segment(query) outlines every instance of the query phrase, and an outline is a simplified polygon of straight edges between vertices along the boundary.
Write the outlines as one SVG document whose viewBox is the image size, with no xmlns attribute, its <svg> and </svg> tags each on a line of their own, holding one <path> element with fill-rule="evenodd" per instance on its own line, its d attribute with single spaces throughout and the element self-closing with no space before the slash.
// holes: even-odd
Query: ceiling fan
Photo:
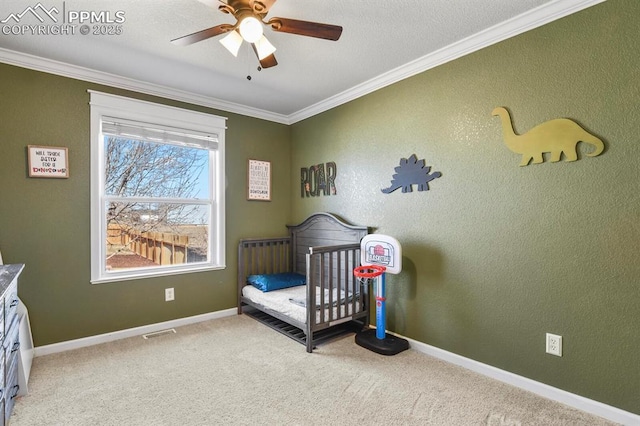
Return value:
<svg viewBox="0 0 640 426">
<path fill-rule="evenodd" d="M 276 0 L 229 0 L 225 1 L 217 0 L 221 3 L 218 7 L 219 11 L 235 16 L 236 24 L 222 24 L 191 34 L 171 40 L 171 42 L 177 45 L 185 46 L 223 34 L 229 33 L 219 41 L 236 57 L 243 40 L 251 44 L 262 68 L 269 68 L 277 65 L 274 53 L 276 49 L 266 38 L 263 33 L 263 25 L 270 26 L 274 31 L 300 35 L 336 41 L 340 38 L 342 31 L 341 26 L 277 17 L 265 21 L 266 16 Z"/>
</svg>

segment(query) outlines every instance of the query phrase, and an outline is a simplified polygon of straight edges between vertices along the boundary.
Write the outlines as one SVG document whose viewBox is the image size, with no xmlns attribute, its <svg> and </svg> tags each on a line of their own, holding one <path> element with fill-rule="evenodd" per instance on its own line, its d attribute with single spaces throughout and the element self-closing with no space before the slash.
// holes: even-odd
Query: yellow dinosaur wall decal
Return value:
<svg viewBox="0 0 640 426">
<path fill-rule="evenodd" d="M 520 166 L 525 166 L 530 163 L 538 164 L 543 162 L 543 153 L 547 152 L 551 153 L 550 162 L 558 162 L 561 158 L 561 154 L 565 154 L 565 161 L 574 161 L 578 159 L 576 148 L 578 142 L 582 141 L 594 145 L 595 151 L 586 154 L 591 157 L 601 154 L 605 148 L 602 141 L 589 133 L 572 120 L 564 118 L 550 120 L 538 125 L 522 135 L 515 134 L 509 113 L 504 107 L 497 107 L 492 111 L 492 115 L 500 117 L 506 146 L 512 151 L 522 155 Z"/>
</svg>

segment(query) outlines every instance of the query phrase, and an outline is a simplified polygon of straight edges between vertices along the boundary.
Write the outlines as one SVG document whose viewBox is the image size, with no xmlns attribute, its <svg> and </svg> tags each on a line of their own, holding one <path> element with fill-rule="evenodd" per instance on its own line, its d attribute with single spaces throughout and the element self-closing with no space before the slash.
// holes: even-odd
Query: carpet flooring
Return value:
<svg viewBox="0 0 640 426">
<path fill-rule="evenodd" d="M 412 350 L 390 357 L 380 355 L 357 346 L 351 334 L 323 344 L 309 355 L 303 346 L 244 315 L 224 318 L 176 328 L 177 332 L 148 339 L 135 337 L 75 350 L 34 358 L 27 395 L 17 398 L 10 426 L 74 425 L 189 425 L 465 425 L 515 426 L 528 425 L 609 425 L 613 423 Z"/>
</svg>

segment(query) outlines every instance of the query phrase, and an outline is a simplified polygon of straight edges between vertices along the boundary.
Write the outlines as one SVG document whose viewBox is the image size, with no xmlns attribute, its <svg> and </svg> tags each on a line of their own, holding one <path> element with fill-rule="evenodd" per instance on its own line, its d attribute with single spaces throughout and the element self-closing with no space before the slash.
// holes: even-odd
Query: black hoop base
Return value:
<svg viewBox="0 0 640 426">
<path fill-rule="evenodd" d="M 385 333 L 385 339 L 378 339 L 376 336 L 376 329 L 369 329 L 357 333 L 355 337 L 355 342 L 360 346 L 380 354 L 389 356 L 397 354 L 409 348 L 409 344 L 407 340 L 398 337 L 387 333 Z"/>
</svg>

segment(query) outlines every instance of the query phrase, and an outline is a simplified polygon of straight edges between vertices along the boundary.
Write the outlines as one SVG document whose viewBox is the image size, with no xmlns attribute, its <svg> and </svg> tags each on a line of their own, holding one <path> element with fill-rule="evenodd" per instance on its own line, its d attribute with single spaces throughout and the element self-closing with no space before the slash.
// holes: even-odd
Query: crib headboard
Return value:
<svg viewBox="0 0 640 426">
<path fill-rule="evenodd" d="M 287 225 L 291 238 L 291 246 L 293 261 L 293 271 L 306 275 L 306 256 L 309 251 L 309 247 L 340 245 L 354 243 L 359 243 L 362 238 L 369 233 L 367 226 L 359 226 L 351 225 L 339 218 L 329 213 L 321 212 L 310 216 L 303 222 L 297 225 Z"/>
</svg>

